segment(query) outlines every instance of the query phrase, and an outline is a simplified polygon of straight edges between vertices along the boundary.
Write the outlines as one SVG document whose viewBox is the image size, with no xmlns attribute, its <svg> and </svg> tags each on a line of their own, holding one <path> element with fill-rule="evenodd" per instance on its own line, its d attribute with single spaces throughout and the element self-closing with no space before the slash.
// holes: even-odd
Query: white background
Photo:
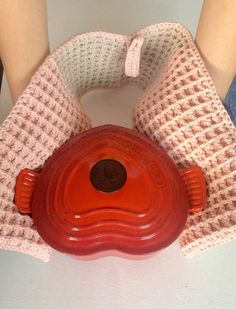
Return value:
<svg viewBox="0 0 236 309">
<path fill-rule="evenodd" d="M 236 309 L 236 240 L 226 245 L 206 251 L 193 258 L 186 258 L 181 255 L 177 242 L 148 260 L 138 261 L 132 261 L 113 257 L 109 257 L 93 261 L 80 261 L 72 259 L 59 253 L 54 252 L 50 262 L 46 264 L 36 259 L 14 252 L 0 251 L 0 309 L 30 308 L 37 309 L 51 308 L 80 309 L 106 308 L 123 309 L 173 309 Z M 151 24 L 163 21 L 178 21 L 188 28 L 194 36 L 199 16 L 202 1 L 181 0 L 177 1 L 145 0 L 96 0 L 74 0 L 63 1 L 48 0 L 49 27 L 51 50 L 76 33 L 96 30 L 100 30 L 123 34 L 132 32 Z M 83 104 L 96 125 L 109 122 L 126 126 L 130 126 L 130 121 L 132 106 L 140 95 L 138 91 L 124 87 L 122 89 L 97 91 L 87 94 L 83 99 Z M 12 106 L 5 79 L 0 100 L 0 122 L 6 117 Z"/>
</svg>

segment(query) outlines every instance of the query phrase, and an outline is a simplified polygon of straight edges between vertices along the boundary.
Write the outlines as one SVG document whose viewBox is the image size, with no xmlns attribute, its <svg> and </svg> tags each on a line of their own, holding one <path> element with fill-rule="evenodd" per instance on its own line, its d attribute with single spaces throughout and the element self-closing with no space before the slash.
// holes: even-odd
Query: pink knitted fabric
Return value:
<svg viewBox="0 0 236 309">
<path fill-rule="evenodd" d="M 204 65 L 189 33 L 177 25 L 175 30 L 167 36 L 171 50 L 171 57 L 159 77 L 146 90 L 141 102 L 136 106 L 134 119 L 137 130 L 145 133 L 152 139 L 158 142 L 167 152 L 179 167 L 186 167 L 192 164 L 198 164 L 205 173 L 207 184 L 207 192 L 208 196 L 206 210 L 202 212 L 189 216 L 187 224 L 179 239 L 184 255 L 194 254 L 207 248 L 222 244 L 236 237 L 236 129 L 218 96 L 212 81 Z M 167 46 L 163 52 L 168 58 Z"/>
<path fill-rule="evenodd" d="M 90 127 L 90 123 L 79 105 L 77 105 L 66 89 L 56 64 L 52 58 L 49 58 L 34 76 L 30 84 L 0 128 L 0 248 L 18 251 L 40 258 L 45 261 L 49 260 L 51 249 L 42 241 L 34 227 L 32 219 L 28 216 L 24 216 L 19 214 L 13 201 L 16 177 L 21 169 L 28 167 L 34 169 L 43 165 L 46 159 L 62 144 L 71 136 Z"/>
<path fill-rule="evenodd" d="M 235 156 L 236 144 L 235 128 L 217 95 L 212 81 L 203 63 L 188 31 L 179 24 L 171 23 L 163 23 L 151 26 L 129 35 L 120 35 L 102 32 L 91 32 L 77 35 L 51 53 L 34 75 L 30 83 L 0 128 L 0 247 L 25 253 L 45 260 L 49 259 L 50 249 L 41 239 L 35 229 L 31 218 L 18 213 L 13 201 L 15 181 L 17 175 L 21 169 L 27 167 L 33 169 L 43 165 L 47 158 L 61 145 L 73 135 L 90 127 L 90 122 L 79 103 L 79 98 L 85 93 L 93 89 L 118 87 L 126 83 L 135 85 L 144 90 L 144 95 L 136 105 L 134 113 L 134 127 L 161 144 L 178 166 L 188 166 L 193 163 L 201 166 L 205 172 L 208 186 L 208 194 L 207 209 L 202 213 L 190 216 L 187 225 L 179 239 L 182 249 L 186 255 L 223 243 L 236 237 L 236 160 Z"/>
</svg>

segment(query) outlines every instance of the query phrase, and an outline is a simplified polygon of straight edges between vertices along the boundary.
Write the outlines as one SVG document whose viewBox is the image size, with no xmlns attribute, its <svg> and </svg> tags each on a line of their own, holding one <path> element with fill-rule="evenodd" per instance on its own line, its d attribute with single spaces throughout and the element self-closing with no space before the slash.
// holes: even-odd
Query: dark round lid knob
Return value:
<svg viewBox="0 0 236 309">
<path fill-rule="evenodd" d="M 115 160 L 110 159 L 106 159 L 98 162 L 94 165 L 91 171 L 90 176 L 90 180 L 93 185 L 97 190 L 108 193 L 111 193 L 120 189 L 123 187 L 127 179 L 127 174 L 125 169 L 123 165 L 119 162 Z"/>
</svg>

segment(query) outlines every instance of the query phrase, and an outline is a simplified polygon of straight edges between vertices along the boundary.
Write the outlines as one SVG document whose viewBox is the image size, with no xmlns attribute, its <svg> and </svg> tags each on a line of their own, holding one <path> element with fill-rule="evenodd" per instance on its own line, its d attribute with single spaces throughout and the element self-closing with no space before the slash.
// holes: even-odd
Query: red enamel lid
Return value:
<svg viewBox="0 0 236 309">
<path fill-rule="evenodd" d="M 42 238 L 52 247 L 62 252 L 80 256 L 84 256 L 108 250 L 117 250 L 126 254 L 137 255 L 147 254 L 168 246 L 179 236 L 186 222 L 188 210 L 188 203 L 185 188 L 181 176 L 174 163 L 160 147 L 148 138 L 133 130 L 111 125 L 107 125 L 91 129 L 74 137 L 56 151 L 47 161 L 39 176 L 33 193 L 32 208 L 32 214 L 35 226 Z"/>
</svg>

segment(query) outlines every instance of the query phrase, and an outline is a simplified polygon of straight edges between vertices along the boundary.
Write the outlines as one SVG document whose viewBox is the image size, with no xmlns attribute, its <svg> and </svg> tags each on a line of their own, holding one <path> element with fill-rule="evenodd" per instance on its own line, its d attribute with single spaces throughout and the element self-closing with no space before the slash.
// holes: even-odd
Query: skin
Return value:
<svg viewBox="0 0 236 309">
<path fill-rule="evenodd" d="M 236 73 L 236 0 L 205 0 L 203 5 L 195 40 L 197 46 L 216 87 L 218 94 L 222 100 L 224 99 L 232 81 Z"/>
<path fill-rule="evenodd" d="M 28 84 L 33 73 L 42 62 L 49 52 L 46 0 L 0 0 L 0 55 L 6 74 L 13 102 L 15 103 Z M 236 73 L 236 0 L 205 0 L 203 5 L 198 27 L 195 40 L 197 46 L 209 72 L 215 84 L 219 96 L 223 100 Z"/>
<path fill-rule="evenodd" d="M 13 102 L 14 104 L 30 81 L 32 75 L 43 60 L 47 56 L 49 52 L 48 34 L 47 17 L 46 0 L 25 0 L 21 1 L 17 0 L 0 0 L 0 56 L 5 72 Z"/>
</svg>

